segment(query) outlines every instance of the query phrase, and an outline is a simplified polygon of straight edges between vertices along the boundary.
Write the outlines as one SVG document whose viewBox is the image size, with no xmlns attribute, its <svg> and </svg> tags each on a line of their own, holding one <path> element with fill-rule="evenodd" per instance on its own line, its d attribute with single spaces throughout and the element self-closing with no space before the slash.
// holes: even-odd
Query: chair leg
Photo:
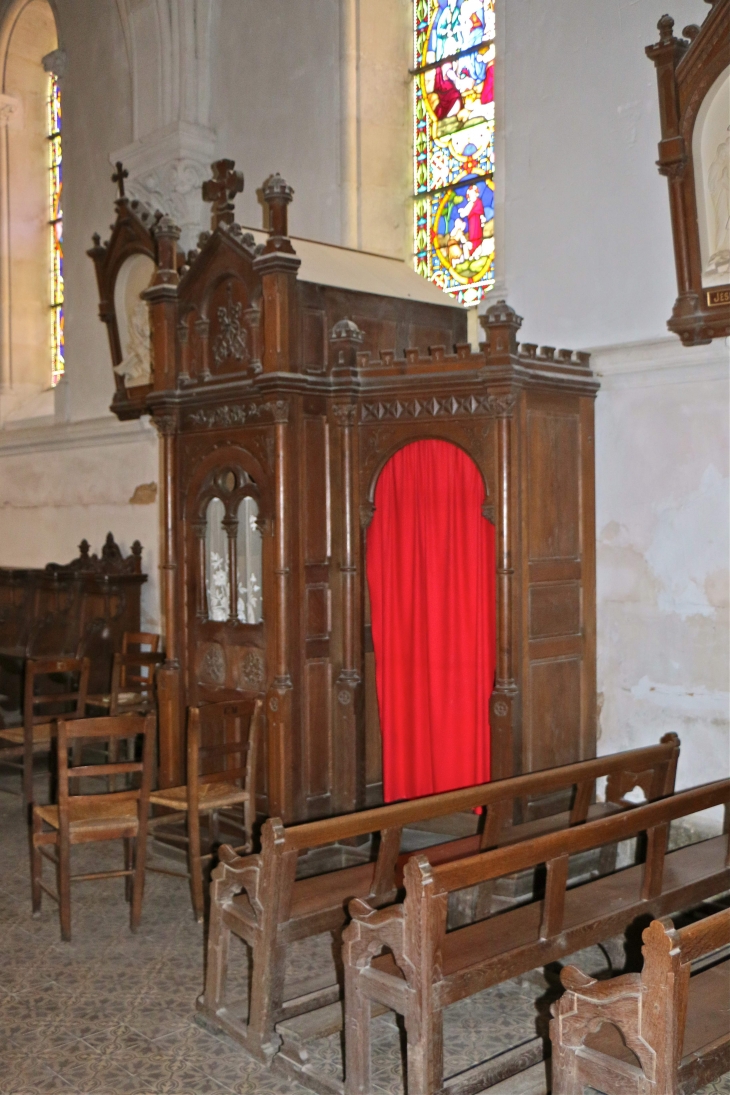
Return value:
<svg viewBox="0 0 730 1095">
<path fill-rule="evenodd" d="M 32 818 L 31 851 L 31 874 L 32 896 L 32 913 L 34 918 L 39 918 L 41 914 L 42 890 L 41 886 L 43 863 L 43 858 L 40 847 L 36 846 L 33 838 L 42 831 L 42 820 L 33 809 Z"/>
<path fill-rule="evenodd" d="M 147 832 L 145 817 L 140 825 L 137 838 L 134 842 L 134 869 L 132 895 L 130 914 L 130 928 L 133 932 L 137 931 L 140 922 L 145 880 Z"/>
<path fill-rule="evenodd" d="M 204 918 L 204 896 L 202 870 L 200 826 L 200 815 L 198 811 L 188 810 L 187 824 L 188 832 L 188 864 L 191 895 L 194 914 L 197 921 L 202 922 Z"/>
<path fill-rule="evenodd" d="M 64 838 L 64 834 L 60 831 L 58 844 L 57 887 L 59 902 L 59 910 L 61 929 L 61 936 L 63 941 L 71 942 L 71 916 L 70 893 L 70 846 L 68 838 Z"/>
<path fill-rule="evenodd" d="M 33 790 L 33 743 L 27 734 L 24 742 L 23 763 L 23 806 L 26 813 L 27 822 L 30 828 L 32 822 L 32 809 L 34 797 Z"/>
<path fill-rule="evenodd" d="M 134 851 L 132 838 L 123 838 L 124 858 L 124 868 L 127 872 L 134 869 Z M 125 899 L 128 903 L 132 901 L 133 881 L 133 875 L 125 875 Z"/>
</svg>

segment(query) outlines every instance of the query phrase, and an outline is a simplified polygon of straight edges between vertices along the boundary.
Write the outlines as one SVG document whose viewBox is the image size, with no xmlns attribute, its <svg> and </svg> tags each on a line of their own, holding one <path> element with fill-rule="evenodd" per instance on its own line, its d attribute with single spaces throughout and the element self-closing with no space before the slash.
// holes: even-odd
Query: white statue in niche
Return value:
<svg viewBox="0 0 730 1095">
<path fill-rule="evenodd" d="M 128 317 L 127 339 L 122 361 L 113 370 L 124 379 L 125 387 L 130 388 L 152 383 L 151 342 L 148 308 L 144 301 L 137 300 Z"/>
<path fill-rule="evenodd" d="M 707 264 L 706 272 L 710 274 L 726 274 L 730 272 L 730 126 L 728 126 L 725 138 L 718 146 L 716 153 L 708 172 L 708 187 L 714 213 L 714 247 Z"/>
</svg>

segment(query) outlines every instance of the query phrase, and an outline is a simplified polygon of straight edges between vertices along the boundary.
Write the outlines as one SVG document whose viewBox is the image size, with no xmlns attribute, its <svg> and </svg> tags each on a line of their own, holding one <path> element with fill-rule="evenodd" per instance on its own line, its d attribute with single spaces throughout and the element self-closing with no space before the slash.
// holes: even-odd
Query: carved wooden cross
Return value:
<svg viewBox="0 0 730 1095">
<path fill-rule="evenodd" d="M 243 174 L 239 171 L 235 171 L 235 162 L 228 159 L 222 159 L 212 163 L 213 178 L 204 182 L 202 188 L 202 196 L 204 201 L 212 203 L 211 216 L 211 228 L 214 232 L 220 223 L 233 224 L 234 220 L 234 200 L 237 193 L 242 193 L 244 186 Z"/>
<path fill-rule="evenodd" d="M 128 170 L 123 168 L 123 163 L 119 160 L 116 164 L 116 172 L 112 175 L 111 180 L 112 182 L 117 184 L 119 190 L 118 199 L 124 199 L 125 195 L 124 179 L 128 178 L 129 174 Z"/>
</svg>

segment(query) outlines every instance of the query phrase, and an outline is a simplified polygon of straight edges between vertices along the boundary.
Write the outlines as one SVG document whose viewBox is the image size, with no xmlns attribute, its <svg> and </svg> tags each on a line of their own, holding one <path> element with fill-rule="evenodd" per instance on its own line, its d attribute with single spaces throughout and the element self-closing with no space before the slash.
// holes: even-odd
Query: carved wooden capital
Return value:
<svg viewBox="0 0 730 1095">
<path fill-rule="evenodd" d="M 152 418 L 152 422 L 158 433 L 162 437 L 166 437 L 171 436 L 178 432 L 179 426 L 179 416 L 177 410 L 166 410 L 162 411 L 154 411 Z"/>
<path fill-rule="evenodd" d="M 289 419 L 289 402 L 286 400 L 278 400 L 268 402 L 262 405 L 262 410 L 266 410 L 272 417 L 275 423 L 286 423 Z"/>
<path fill-rule="evenodd" d="M 508 393 L 502 396 L 488 396 L 488 403 L 490 411 L 499 418 L 512 417 L 517 400 L 516 393 Z"/>
<path fill-rule="evenodd" d="M 338 423 L 343 429 L 354 425 L 356 418 L 357 406 L 354 404 L 335 404 L 333 407 L 333 413 Z"/>
</svg>

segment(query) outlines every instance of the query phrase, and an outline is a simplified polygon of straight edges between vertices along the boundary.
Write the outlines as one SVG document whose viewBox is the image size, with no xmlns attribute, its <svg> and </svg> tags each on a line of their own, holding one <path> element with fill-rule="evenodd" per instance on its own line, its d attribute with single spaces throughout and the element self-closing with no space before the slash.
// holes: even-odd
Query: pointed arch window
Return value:
<svg viewBox="0 0 730 1095">
<path fill-rule="evenodd" d="M 494 0 L 414 0 L 414 217 L 415 269 L 465 305 L 475 305 L 494 282 Z"/>
<path fill-rule="evenodd" d="M 61 93 L 58 78 L 52 73 L 49 77 L 48 112 L 48 135 L 50 154 L 50 290 L 51 324 L 51 383 L 55 386 L 63 375 L 65 368 L 64 335 L 64 284 L 63 261 L 63 221 L 62 198 L 63 173 L 61 132 L 62 126 Z"/>
<path fill-rule="evenodd" d="M 66 57 L 59 45 L 53 8 L 49 0 L 6 0 L 0 16 L 0 423 L 47 415 L 54 410 L 52 388 L 64 372 L 61 90 L 59 84 L 64 74 Z"/>
</svg>

